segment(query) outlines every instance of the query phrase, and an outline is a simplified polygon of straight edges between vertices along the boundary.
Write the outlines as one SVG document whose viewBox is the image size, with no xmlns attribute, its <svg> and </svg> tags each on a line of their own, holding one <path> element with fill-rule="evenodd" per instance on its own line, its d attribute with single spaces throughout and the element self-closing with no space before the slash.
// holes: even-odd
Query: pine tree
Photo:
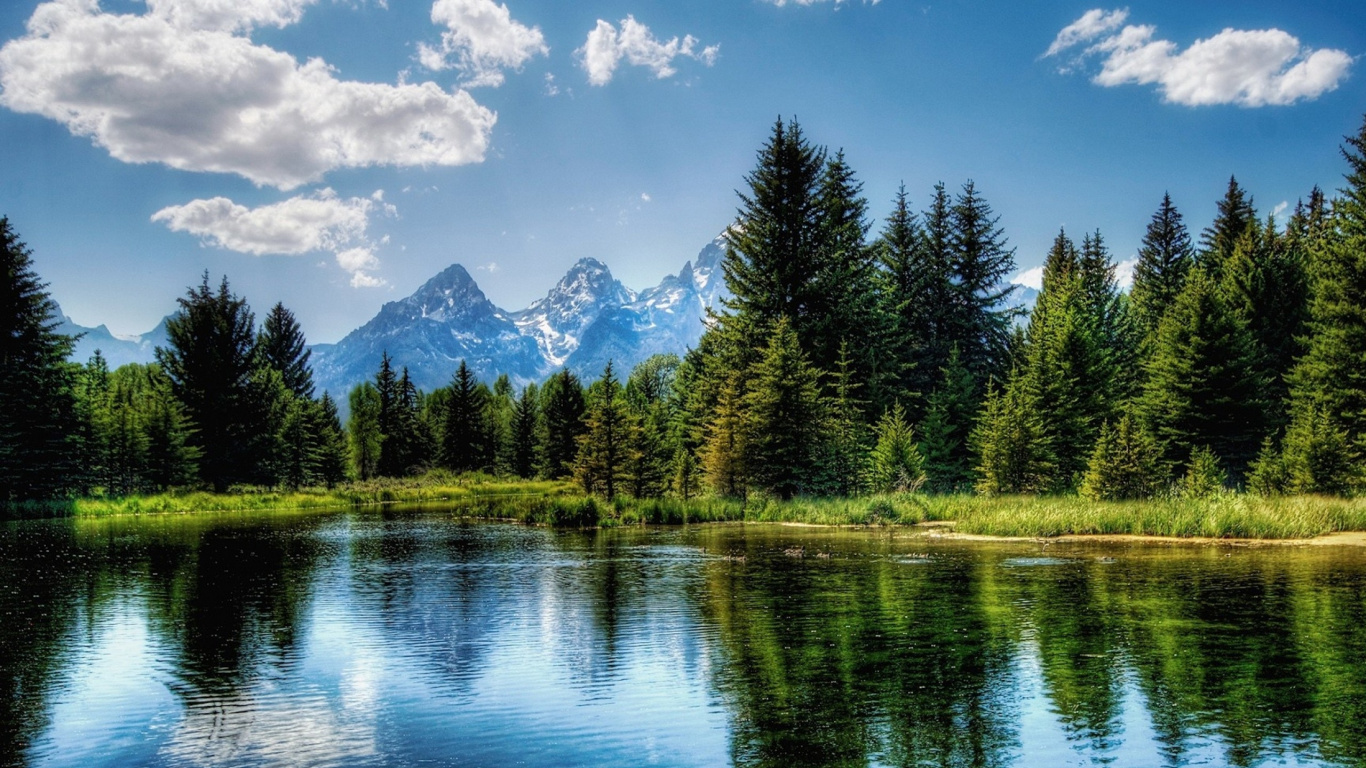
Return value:
<svg viewBox="0 0 1366 768">
<path fill-rule="evenodd" d="M 316 470 L 316 478 L 330 489 L 345 481 L 348 477 L 348 449 L 347 436 L 342 427 L 336 402 L 325 391 L 321 400 L 316 402 L 314 413 L 315 423 L 311 430 L 319 438 L 319 448 Z"/>
<path fill-rule="evenodd" d="M 941 327 L 950 289 L 947 264 L 932 259 L 926 233 L 910 208 L 903 184 L 899 190 L 877 245 L 886 286 L 883 297 L 883 312 L 889 318 L 887 352 L 889 358 L 883 367 L 883 373 L 892 383 L 884 385 L 885 395 L 895 402 L 905 401 L 913 404 L 908 413 L 913 420 L 923 416 L 924 398 L 937 386 L 941 367 L 946 361 L 936 355 L 943 335 Z M 946 212 L 948 203 L 940 201 Z"/>
<path fill-rule="evenodd" d="M 1130 293 L 1134 310 L 1137 332 L 1145 350 L 1149 347 L 1162 316 L 1175 301 L 1194 262 L 1194 252 L 1190 237 L 1181 215 L 1172 202 L 1169 194 L 1164 194 L 1163 200 L 1149 223 L 1138 254 L 1138 262 L 1134 268 L 1133 283 Z"/>
<path fill-rule="evenodd" d="M 924 456 L 928 490 L 938 493 L 952 493 L 971 487 L 975 476 L 969 437 L 977 418 L 979 408 L 976 394 L 978 387 L 971 374 L 962 363 L 956 347 L 951 350 L 947 366 L 941 370 L 942 380 L 929 399 L 927 414 L 920 430 L 922 438 L 921 451 Z"/>
<path fill-rule="evenodd" d="M 261 406 L 253 397 L 251 378 L 254 368 L 254 319 L 245 301 L 231 293 L 226 277 L 215 292 L 210 288 L 206 271 L 200 286 L 189 289 L 187 296 L 178 300 L 180 310 L 165 323 L 170 346 L 157 348 L 156 357 L 194 428 L 189 440 L 199 453 L 198 467 L 201 478 L 222 493 L 233 483 L 251 480 L 259 457 L 252 454 Z"/>
<path fill-rule="evenodd" d="M 1222 277 L 1223 264 L 1232 255 L 1238 241 L 1248 229 L 1257 224 L 1257 215 L 1251 200 L 1238 184 L 1236 178 L 1231 176 L 1225 196 L 1217 205 L 1217 214 L 1213 223 L 1202 234 L 1200 251 L 1195 262 L 1216 280 Z"/>
<path fill-rule="evenodd" d="M 1319 492 L 1338 492 L 1357 485 L 1359 477 L 1343 468 L 1335 474 L 1328 469 L 1336 463 L 1316 457 L 1334 453 L 1332 434 L 1342 434 L 1348 460 L 1358 460 L 1362 449 L 1366 447 L 1366 314 L 1361 309 L 1366 306 L 1366 120 L 1356 136 L 1347 137 L 1342 153 L 1348 163 L 1347 186 L 1341 190 L 1324 231 L 1312 251 L 1310 274 L 1312 283 L 1307 348 L 1290 377 L 1291 422 L 1285 446 L 1286 465 L 1300 467 L 1299 486 Z M 1292 442 L 1291 433 L 1303 436 Z"/>
<path fill-rule="evenodd" d="M 578 451 L 578 439 L 584 430 L 583 418 L 586 407 L 583 390 L 578 378 L 566 369 L 549 378 L 541 391 L 543 431 L 542 448 L 542 470 L 547 478 L 561 478 L 572 474 L 574 462 Z"/>
<path fill-rule="evenodd" d="M 314 385 L 309 360 L 311 356 L 305 337 L 294 315 L 281 303 L 277 303 L 266 316 L 255 346 L 262 363 L 280 373 L 287 388 L 296 396 L 308 400 L 313 399 Z"/>
<path fill-rule="evenodd" d="M 814 490 L 818 484 L 818 458 L 823 447 L 825 415 L 820 389 L 820 373 L 806 361 L 791 324 L 784 317 L 776 323 L 759 362 L 751 373 L 752 385 L 745 398 L 744 406 L 748 417 L 748 472 L 753 483 L 758 487 L 784 500 Z"/>
<path fill-rule="evenodd" d="M 454 472 L 469 472 L 481 469 L 485 463 L 484 449 L 485 413 L 485 403 L 479 392 L 478 383 L 463 359 L 452 379 L 442 440 L 442 453 L 444 465 Z"/>
<path fill-rule="evenodd" d="M 820 458 L 823 468 L 825 490 L 835 495 L 848 497 L 858 494 L 867 473 L 868 438 L 862 401 L 856 396 L 861 387 L 856 380 L 846 344 L 842 344 L 835 371 L 833 393 L 829 401 L 825 448 Z"/>
<path fill-rule="evenodd" d="M 984 405 L 982 416 L 972 434 L 972 440 L 979 459 L 977 489 L 980 494 L 995 495 L 1041 493 L 1050 489 L 1054 471 L 1043 424 L 1026 390 L 1025 376 L 1013 372 L 1008 386 L 1004 390 L 990 389 Z"/>
<path fill-rule="evenodd" d="M 114 415 L 109 368 L 101 352 L 98 348 L 77 376 L 77 410 L 80 426 L 81 466 L 84 479 L 82 491 L 89 493 L 92 485 L 112 494 L 114 468 L 111 451 L 114 434 Z"/>
<path fill-rule="evenodd" d="M 1082 497 L 1094 500 L 1133 500 L 1150 499 L 1160 494 L 1167 485 L 1166 472 L 1161 462 L 1161 452 L 1156 441 L 1131 414 L 1126 412 L 1121 417 L 1117 425 L 1107 422 L 1102 429 L 1094 450 L 1091 455 L 1080 489 Z"/>
<path fill-rule="evenodd" d="M 1215 496 L 1223 491 L 1227 482 L 1227 474 L 1222 467 L 1218 456 L 1209 447 L 1201 446 L 1191 452 L 1187 470 L 1176 486 L 1178 497 L 1189 499 L 1203 499 Z"/>
<path fill-rule="evenodd" d="M 380 475 L 380 463 L 384 437 L 381 427 L 382 399 L 376 385 L 370 382 L 364 382 L 353 389 L 349 396 L 350 416 L 348 426 L 352 459 L 357 477 L 362 480 L 368 480 Z"/>
<path fill-rule="evenodd" d="M 868 467 L 868 486 L 874 493 L 901 493 L 918 491 L 925 481 L 924 460 L 916 443 L 914 432 L 906 420 L 904 409 L 897 403 L 885 413 L 875 429 L 875 444 L 869 456 Z"/>
<path fill-rule="evenodd" d="M 584 420 L 585 430 L 578 440 L 579 448 L 575 465 L 575 475 L 586 493 L 598 495 L 610 500 L 615 498 L 618 492 L 625 489 L 627 478 L 627 454 L 637 435 L 622 395 L 621 388 L 609 360 L 602 376 L 592 388 Z"/>
<path fill-rule="evenodd" d="M 1162 446 L 1165 460 L 1184 472 L 1196 447 L 1206 446 L 1225 462 L 1225 470 L 1239 482 L 1266 434 L 1265 407 L 1261 400 L 1265 385 L 1259 371 L 1255 343 L 1240 315 L 1230 309 L 1211 277 L 1200 267 L 1189 276 L 1186 286 L 1160 324 L 1152 357 L 1147 362 L 1145 388 L 1138 404 L 1143 420 Z"/>
<path fill-rule="evenodd" d="M 536 427 L 539 416 L 537 388 L 533 384 L 525 387 L 514 405 L 512 417 L 512 473 L 520 478 L 529 479 L 535 476 L 536 456 Z"/>
<path fill-rule="evenodd" d="M 969 180 L 956 198 L 952 209 L 951 266 L 954 313 L 952 331 L 954 342 L 958 345 L 964 364 L 977 380 L 983 381 L 1001 370 L 1007 355 L 1007 348 L 1014 311 L 1005 304 L 1013 289 L 1007 282 L 1015 268 L 1013 249 L 1009 249 L 992 209 L 978 193 L 973 182 Z"/>
<path fill-rule="evenodd" d="M 192 426 L 181 404 L 174 396 L 171 383 L 158 365 L 147 366 L 148 385 L 148 399 L 146 429 L 148 441 L 147 456 L 147 479 L 152 489 L 161 490 L 191 484 L 198 475 L 197 464 L 200 454 L 191 441 Z"/>
<path fill-rule="evenodd" d="M 656 401 L 639 410 L 628 407 L 628 422 L 632 427 L 630 434 L 631 441 L 626 451 L 627 473 L 631 494 L 636 498 L 655 498 L 661 496 L 666 488 L 672 455 L 668 440 L 668 418 L 665 404 L 661 401 Z"/>
<path fill-rule="evenodd" d="M 819 192 L 825 168 L 825 151 L 809 144 L 795 120 L 785 125 L 779 118 L 767 143 L 759 150 L 757 167 L 745 178 L 748 193 L 741 193 L 741 207 L 736 224 L 727 232 L 728 245 L 722 267 L 731 296 L 723 300 L 725 307 L 744 321 L 764 328 L 782 317 L 794 324 L 801 322 L 821 299 L 816 293 L 817 258 L 822 242 L 822 213 Z"/>
<path fill-rule="evenodd" d="M 703 443 L 701 449 L 701 464 L 708 484 L 717 494 L 730 498 L 746 498 L 749 487 L 749 475 L 747 459 L 749 452 L 749 427 L 744 408 L 745 392 L 741 385 L 739 374 L 732 374 L 722 386 L 717 405 L 705 426 Z"/>
<path fill-rule="evenodd" d="M 1297 413 L 1285 437 L 1281 466 L 1288 492 L 1299 494 L 1319 494 L 1345 496 L 1361 491 L 1366 477 L 1362 470 L 1362 447 L 1360 442 L 1354 442 L 1349 434 L 1332 415 L 1321 407 L 1305 404 L 1306 412 Z"/>
</svg>

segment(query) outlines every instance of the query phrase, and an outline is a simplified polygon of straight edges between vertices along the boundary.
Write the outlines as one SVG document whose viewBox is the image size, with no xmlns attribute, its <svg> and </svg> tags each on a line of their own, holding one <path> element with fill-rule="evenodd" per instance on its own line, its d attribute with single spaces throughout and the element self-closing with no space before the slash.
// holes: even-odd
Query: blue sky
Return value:
<svg viewBox="0 0 1366 768">
<path fill-rule="evenodd" d="M 1263 213 L 1341 180 L 1340 138 L 1359 129 L 1366 106 L 1366 7 L 1358 2 L 1050 2 L 717 0 L 687 3 L 646 0 L 102 0 L 0 3 L 0 208 L 35 252 L 37 267 L 66 312 L 80 323 L 132 334 L 150 329 L 203 270 L 228 278 L 260 313 L 278 299 L 295 311 L 312 341 L 334 341 L 453 261 L 466 265 L 495 303 L 516 310 L 540 295 L 579 257 L 597 257 L 637 290 L 674 271 L 734 219 L 737 189 L 777 116 L 796 116 L 812 141 L 844 149 L 880 219 L 901 181 L 919 208 L 940 179 L 954 189 L 971 177 L 999 213 L 1022 272 L 1038 264 L 1057 229 L 1102 231 L 1119 259 L 1130 258 L 1163 192 L 1169 190 L 1194 231 L 1206 225 L 1231 173 L 1238 176 Z"/>
</svg>

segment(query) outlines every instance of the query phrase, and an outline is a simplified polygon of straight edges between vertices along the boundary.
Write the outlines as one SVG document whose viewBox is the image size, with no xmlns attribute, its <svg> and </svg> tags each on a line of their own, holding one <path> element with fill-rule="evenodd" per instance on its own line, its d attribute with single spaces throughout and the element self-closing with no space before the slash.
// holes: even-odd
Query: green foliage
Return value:
<svg viewBox="0 0 1366 768">
<path fill-rule="evenodd" d="M 514 404 L 511 421 L 512 458 L 511 472 L 518 477 L 528 479 L 535 475 L 536 467 L 536 428 L 540 414 L 537 388 L 533 385 L 528 385 Z"/>
<path fill-rule="evenodd" d="M 1155 335 L 1162 316 L 1174 302 L 1184 286 L 1185 280 L 1194 262 L 1194 250 L 1182 217 L 1172 202 L 1169 194 L 1164 194 L 1162 202 L 1150 221 L 1142 241 L 1133 275 L 1133 285 L 1130 292 L 1135 318 L 1136 332 L 1146 346 Z"/>
<path fill-rule="evenodd" d="M 1296 414 L 1285 436 L 1282 460 L 1287 492 L 1303 494 L 1348 495 L 1361 489 L 1363 482 L 1361 447 L 1329 413 L 1321 407 L 1305 406 L 1306 410 Z"/>
<path fill-rule="evenodd" d="M 1116 425 L 1108 423 L 1103 427 L 1087 467 L 1080 489 L 1083 498 L 1100 501 L 1109 501 L 1149 499 L 1161 494 L 1168 484 L 1166 471 L 1161 462 L 1161 453 L 1156 442 L 1129 413 L 1124 413 Z"/>
<path fill-rule="evenodd" d="M 950 353 L 947 365 L 941 372 L 942 379 L 929 399 L 927 414 L 920 430 L 922 438 L 920 449 L 924 457 L 928 489 L 937 493 L 959 492 L 970 488 L 975 478 L 973 460 L 969 437 L 978 416 L 977 384 L 962 362 L 955 346 Z"/>
<path fill-rule="evenodd" d="M 906 421 L 904 409 L 896 404 L 885 413 L 875 429 L 875 443 L 868 460 L 868 488 L 875 493 L 904 493 L 917 491 L 925 481 L 924 462 L 911 427 Z"/>
<path fill-rule="evenodd" d="M 825 410 L 821 396 L 819 372 L 809 364 L 798 343 L 796 333 L 786 318 L 781 318 L 774 326 L 760 360 L 750 373 L 751 387 L 744 399 L 747 422 L 747 470 L 754 487 L 784 499 L 815 490 L 818 485 L 819 458 L 824 436 Z"/>
<path fill-rule="evenodd" d="M 1013 289 L 1007 282 L 1015 271 L 1014 250 L 1008 248 L 1005 236 L 991 207 L 980 195 L 972 181 L 967 181 L 951 208 L 950 267 L 954 313 L 950 328 L 951 337 L 958 346 L 964 365 L 978 381 L 985 381 L 1001 371 L 1008 356 L 1008 345 L 1014 313 L 1005 303 Z"/>
<path fill-rule="evenodd" d="M 1287 493 L 1290 483 L 1290 477 L 1282 454 L 1278 451 L 1272 438 L 1268 436 L 1265 440 L 1257 458 L 1250 467 L 1247 484 L 1248 491 L 1262 497 L 1280 496 Z"/>
<path fill-rule="evenodd" d="M 492 465 L 491 457 L 486 454 L 485 414 L 488 404 L 465 360 L 461 360 L 450 386 L 450 397 L 447 403 L 442 442 L 443 465 L 455 473 L 487 469 Z"/>
<path fill-rule="evenodd" d="M 278 302 L 266 316 L 256 343 L 256 350 L 262 364 L 279 372 L 287 389 L 300 399 L 311 400 L 315 391 L 309 361 L 311 356 L 305 337 L 294 315 Z"/>
<path fill-rule="evenodd" d="M 1204 499 L 1216 496 L 1224 491 L 1228 479 L 1217 455 L 1207 447 L 1201 445 L 1191 453 L 1186 472 L 1177 484 L 1176 492 L 1179 497 L 1185 499 Z"/>
<path fill-rule="evenodd" d="M 566 369 L 549 378 L 540 392 L 542 419 L 541 459 L 542 473 L 549 478 L 562 478 L 572 474 L 574 461 L 577 455 L 579 438 L 584 429 L 583 420 L 586 405 L 583 390 L 578 378 Z"/>
<path fill-rule="evenodd" d="M 1222 275 L 1223 265 L 1232 255 L 1238 241 L 1247 231 L 1257 223 L 1257 215 L 1251 199 L 1239 185 L 1235 177 L 1230 177 L 1225 197 L 1217 203 L 1217 215 L 1212 225 L 1204 230 L 1201 239 L 1201 249 L 1197 256 L 1197 264 L 1217 281 Z"/>
<path fill-rule="evenodd" d="M 1264 381 L 1259 370 L 1255 342 L 1240 315 L 1231 310 L 1211 277 L 1201 268 L 1197 268 L 1160 326 L 1152 357 L 1147 362 L 1145 389 L 1138 404 L 1142 418 L 1163 447 L 1165 460 L 1184 472 L 1196 447 L 1203 444 L 1223 459 L 1227 471 L 1236 480 L 1241 479 L 1265 435 Z"/>
<path fill-rule="evenodd" d="M 628 455 L 632 445 L 637 443 L 638 431 L 626 406 L 621 387 L 609 361 L 601 377 L 592 388 L 584 421 L 585 429 L 579 440 L 579 448 L 575 466 L 575 477 L 587 494 L 600 496 L 609 500 L 615 498 L 618 492 L 626 489 Z"/>
<path fill-rule="evenodd" d="M 1025 377 L 1014 371 L 1005 390 L 990 389 L 981 418 L 972 434 L 972 441 L 979 457 L 977 490 L 984 495 L 1000 495 L 1044 492 L 1049 490 L 1054 470 L 1043 423 L 1026 388 Z"/>
<path fill-rule="evenodd" d="M 861 489 L 866 473 L 866 463 L 868 451 L 868 436 L 862 404 L 856 394 L 861 387 L 855 378 L 853 366 L 847 351 L 847 344 L 842 344 L 835 372 L 833 397 L 828 398 L 828 412 L 822 454 L 818 459 L 823 466 L 823 485 L 826 492 L 842 496 L 856 495 Z"/>
<path fill-rule="evenodd" d="M 362 482 L 379 476 L 379 463 L 383 439 L 380 420 L 381 400 L 378 388 L 372 382 L 364 382 L 353 389 L 349 396 L 350 417 L 348 427 L 352 459 L 356 475 Z"/>
<path fill-rule="evenodd" d="M 729 498 L 744 498 L 748 493 L 749 477 L 747 458 L 749 451 L 749 428 L 743 408 L 745 394 L 738 375 L 731 375 L 723 385 L 718 402 L 704 429 L 704 440 L 701 450 L 701 464 L 708 484 L 716 494 Z"/>
<path fill-rule="evenodd" d="M 245 301 L 232 293 L 225 277 L 216 292 L 210 288 L 206 271 L 200 284 L 178 300 L 180 310 L 166 321 L 169 346 L 157 348 L 157 359 L 193 427 L 189 442 L 199 453 L 198 469 L 201 479 L 220 491 L 235 483 L 251 480 L 257 471 L 256 464 L 262 457 L 253 453 L 264 404 L 253 397 L 252 380 L 255 357 L 254 318 Z"/>
</svg>

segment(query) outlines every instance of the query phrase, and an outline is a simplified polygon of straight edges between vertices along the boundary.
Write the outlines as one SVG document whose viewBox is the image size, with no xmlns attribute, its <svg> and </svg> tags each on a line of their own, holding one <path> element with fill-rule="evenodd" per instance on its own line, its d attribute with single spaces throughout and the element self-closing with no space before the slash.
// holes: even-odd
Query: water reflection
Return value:
<svg viewBox="0 0 1366 768">
<path fill-rule="evenodd" d="M 1190 548 L 944 544 L 894 533 L 732 526 L 572 533 L 461 521 L 456 510 L 389 510 L 383 513 L 127 519 L 10 524 L 0 534 L 0 765 L 406 765 L 426 762 L 504 765 L 992 766 L 1025 764 L 1168 765 L 1361 764 L 1366 751 L 1366 553 L 1350 548 Z"/>
</svg>

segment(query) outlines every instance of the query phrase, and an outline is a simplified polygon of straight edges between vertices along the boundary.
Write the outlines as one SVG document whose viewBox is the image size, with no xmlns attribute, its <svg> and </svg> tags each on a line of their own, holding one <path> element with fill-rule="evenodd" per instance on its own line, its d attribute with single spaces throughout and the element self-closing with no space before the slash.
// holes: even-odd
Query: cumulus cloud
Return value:
<svg viewBox="0 0 1366 768">
<path fill-rule="evenodd" d="M 1041 266 L 1023 271 L 1010 281 L 1012 284 L 1024 286 L 1036 290 L 1041 290 L 1042 286 L 1043 267 Z"/>
<path fill-rule="evenodd" d="M 1117 29 L 1127 18 L 1129 13 L 1127 9 L 1108 11 L 1101 9 L 1092 9 L 1077 20 L 1060 31 L 1052 44 L 1043 57 L 1053 56 L 1063 51 Z"/>
<path fill-rule="evenodd" d="M 1191 106 L 1230 104 L 1252 107 L 1288 105 L 1318 97 L 1337 88 L 1346 77 L 1353 58 L 1337 49 L 1310 49 L 1289 33 L 1278 29 L 1236 30 L 1229 28 L 1207 39 L 1198 40 L 1183 51 L 1175 42 L 1155 38 L 1156 28 L 1150 25 L 1128 25 L 1114 32 L 1128 12 L 1092 10 L 1061 32 L 1044 56 L 1053 56 L 1081 44 L 1101 38 L 1082 52 L 1080 60 L 1098 56 L 1103 61 L 1092 82 L 1107 87 L 1129 84 L 1156 85 L 1167 102 Z"/>
<path fill-rule="evenodd" d="M 660 80 L 676 74 L 673 61 L 681 56 L 694 59 L 709 67 L 713 65 L 719 53 L 719 44 L 698 49 L 698 40 L 690 35 L 672 38 L 666 42 L 656 39 L 649 28 L 629 16 L 620 22 L 620 30 L 604 20 L 598 20 L 594 29 L 589 32 L 585 45 L 576 51 L 582 68 L 587 72 L 590 84 L 601 86 L 610 82 L 618 66 L 623 59 L 631 65 L 649 67 Z"/>
<path fill-rule="evenodd" d="M 465 84 L 469 86 L 500 86 L 505 80 L 503 69 L 520 69 L 532 56 L 549 54 L 549 49 L 539 28 L 525 26 L 512 19 L 508 7 L 489 0 L 436 0 L 431 11 L 432 22 L 446 27 L 440 46 L 435 48 L 419 44 L 419 61 L 432 71 L 455 67 L 461 71 Z"/>
<path fill-rule="evenodd" d="M 0 47 L 0 104 L 18 112 L 39 114 L 62 123 L 75 135 L 88 136 L 118 159 L 130 163 L 159 163 L 187 171 L 236 173 L 256 183 L 288 190 L 317 179 L 333 169 L 377 165 L 407 166 L 454 165 L 482 162 L 496 116 L 464 91 L 446 92 L 434 83 L 388 85 L 340 80 L 321 58 L 300 63 L 294 56 L 254 43 L 241 32 L 262 25 L 284 26 L 292 23 L 313 0 L 150 0 L 145 15 L 103 13 L 96 0 L 54 0 L 39 5 L 28 22 L 26 35 Z"/>
<path fill-rule="evenodd" d="M 332 189 L 325 189 L 311 195 L 297 196 L 281 202 L 251 209 L 223 197 L 194 200 L 183 205 L 167 207 L 155 213 L 150 220 L 164 224 L 173 231 L 190 233 L 199 237 L 205 244 L 252 255 L 296 255 L 320 251 L 334 251 L 337 265 L 352 274 L 352 286 L 365 287 L 384 284 L 369 273 L 379 268 L 374 245 L 365 236 L 373 212 L 395 215 L 396 208 L 382 202 L 382 190 L 367 198 L 340 198 Z"/>
</svg>

